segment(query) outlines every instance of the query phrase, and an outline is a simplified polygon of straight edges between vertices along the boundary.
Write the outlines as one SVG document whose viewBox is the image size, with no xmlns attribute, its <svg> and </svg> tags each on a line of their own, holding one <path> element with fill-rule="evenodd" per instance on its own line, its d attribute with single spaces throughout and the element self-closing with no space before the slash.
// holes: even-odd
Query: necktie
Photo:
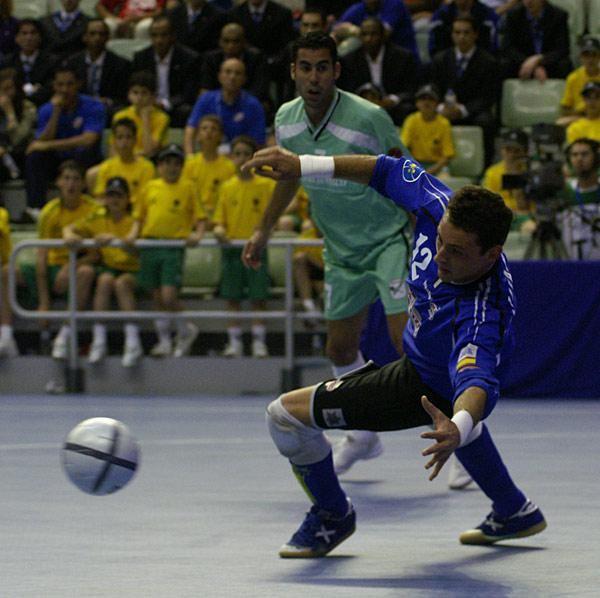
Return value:
<svg viewBox="0 0 600 598">
<path fill-rule="evenodd" d="M 24 75 L 24 79 L 25 83 L 31 83 L 31 73 L 33 66 L 31 59 L 24 59 L 22 62 L 22 66 Z"/>
<path fill-rule="evenodd" d="M 89 93 L 93 96 L 98 96 L 100 89 L 100 66 L 95 63 L 91 64 L 88 86 Z"/>
<path fill-rule="evenodd" d="M 252 17 L 255 23 L 260 23 L 262 20 L 262 13 L 258 11 L 256 11 L 252 13 Z"/>
<path fill-rule="evenodd" d="M 468 61 L 466 57 L 462 56 L 458 59 L 457 64 L 457 78 L 461 78 L 463 75 L 466 69 Z"/>
</svg>

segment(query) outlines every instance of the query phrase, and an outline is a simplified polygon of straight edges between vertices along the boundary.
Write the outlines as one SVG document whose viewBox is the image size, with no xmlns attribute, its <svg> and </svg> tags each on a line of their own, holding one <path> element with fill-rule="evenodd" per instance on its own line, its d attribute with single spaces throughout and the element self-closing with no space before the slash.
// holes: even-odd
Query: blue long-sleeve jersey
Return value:
<svg viewBox="0 0 600 598">
<path fill-rule="evenodd" d="M 404 332 L 403 343 L 406 356 L 416 368 L 424 382 L 439 394 L 453 401 L 470 386 L 481 387 L 487 394 L 485 417 L 492 410 L 499 396 L 498 368 L 507 358 L 512 347 L 511 324 L 515 311 L 515 301 L 512 279 L 504 253 L 486 275 L 474 282 L 460 285 L 442 282 L 438 277 L 435 263 L 437 226 L 445 212 L 452 191 L 439 180 L 428 174 L 417 164 L 408 159 L 380 156 L 377 161 L 370 185 L 382 195 L 416 216 L 413 249 L 407 281 L 409 301 L 409 321 Z"/>
</svg>

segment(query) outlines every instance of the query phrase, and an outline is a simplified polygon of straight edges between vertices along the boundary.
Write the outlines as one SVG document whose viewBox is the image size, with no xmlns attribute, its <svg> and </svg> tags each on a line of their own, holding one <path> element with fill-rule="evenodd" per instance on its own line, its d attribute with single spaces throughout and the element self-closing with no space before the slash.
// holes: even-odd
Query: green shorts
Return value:
<svg viewBox="0 0 600 598">
<path fill-rule="evenodd" d="M 37 288 L 36 269 L 36 264 L 25 263 L 20 266 L 21 273 L 25 282 L 27 292 L 27 296 L 25 300 L 26 305 L 34 307 L 38 305 L 39 299 Z M 51 295 L 58 296 L 53 290 L 54 285 L 57 275 L 63 266 L 59 265 L 47 265 L 47 272 L 48 290 Z"/>
<path fill-rule="evenodd" d="M 139 285 L 147 291 L 150 291 L 165 286 L 181 287 L 185 250 L 182 248 L 172 248 L 145 248 L 140 251 L 140 269 L 137 278 Z"/>
<path fill-rule="evenodd" d="M 405 282 L 408 271 L 408 240 L 402 234 L 398 238 L 378 252 L 374 252 L 354 267 L 329 262 L 325 255 L 325 304 L 324 315 L 327 320 L 339 320 L 353 316 L 369 305 L 378 297 L 382 300 L 386 315 L 402 313 L 407 311 L 407 296 Z"/>
<path fill-rule="evenodd" d="M 247 298 L 253 300 L 267 300 L 270 294 L 270 281 L 268 273 L 268 265 L 266 251 L 263 256 L 261 265 L 258 270 L 246 268 L 241 260 L 242 248 L 222 248 L 222 272 L 220 288 L 220 296 L 226 299 L 235 300 L 241 300 Z"/>
</svg>

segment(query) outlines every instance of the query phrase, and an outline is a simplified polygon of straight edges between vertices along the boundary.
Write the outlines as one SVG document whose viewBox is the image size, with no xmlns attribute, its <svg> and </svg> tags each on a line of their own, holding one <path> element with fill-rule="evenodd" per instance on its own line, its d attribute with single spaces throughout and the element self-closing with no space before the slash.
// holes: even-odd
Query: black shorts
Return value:
<svg viewBox="0 0 600 598">
<path fill-rule="evenodd" d="M 371 362 L 358 370 L 340 378 L 321 383 L 315 391 L 313 406 L 314 422 L 323 429 L 335 428 L 353 430 L 388 431 L 405 429 L 432 424 L 431 418 L 421 406 L 421 396 L 426 395 L 428 399 L 450 418 L 453 411 L 451 401 L 440 396 L 424 383 L 414 367 L 405 356 L 380 368 Z"/>
</svg>

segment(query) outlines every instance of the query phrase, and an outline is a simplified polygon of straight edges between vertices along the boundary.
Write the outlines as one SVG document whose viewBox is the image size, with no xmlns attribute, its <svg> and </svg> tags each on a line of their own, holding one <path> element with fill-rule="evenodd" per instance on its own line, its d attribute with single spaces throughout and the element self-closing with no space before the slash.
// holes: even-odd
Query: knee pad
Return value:
<svg viewBox="0 0 600 598">
<path fill-rule="evenodd" d="M 267 406 L 266 417 L 267 425 L 271 436 L 280 453 L 296 465 L 307 465 L 321 461 L 329 454 L 331 447 L 323 432 L 318 428 L 307 426 L 291 415 L 283 405 L 281 396 Z"/>
</svg>

